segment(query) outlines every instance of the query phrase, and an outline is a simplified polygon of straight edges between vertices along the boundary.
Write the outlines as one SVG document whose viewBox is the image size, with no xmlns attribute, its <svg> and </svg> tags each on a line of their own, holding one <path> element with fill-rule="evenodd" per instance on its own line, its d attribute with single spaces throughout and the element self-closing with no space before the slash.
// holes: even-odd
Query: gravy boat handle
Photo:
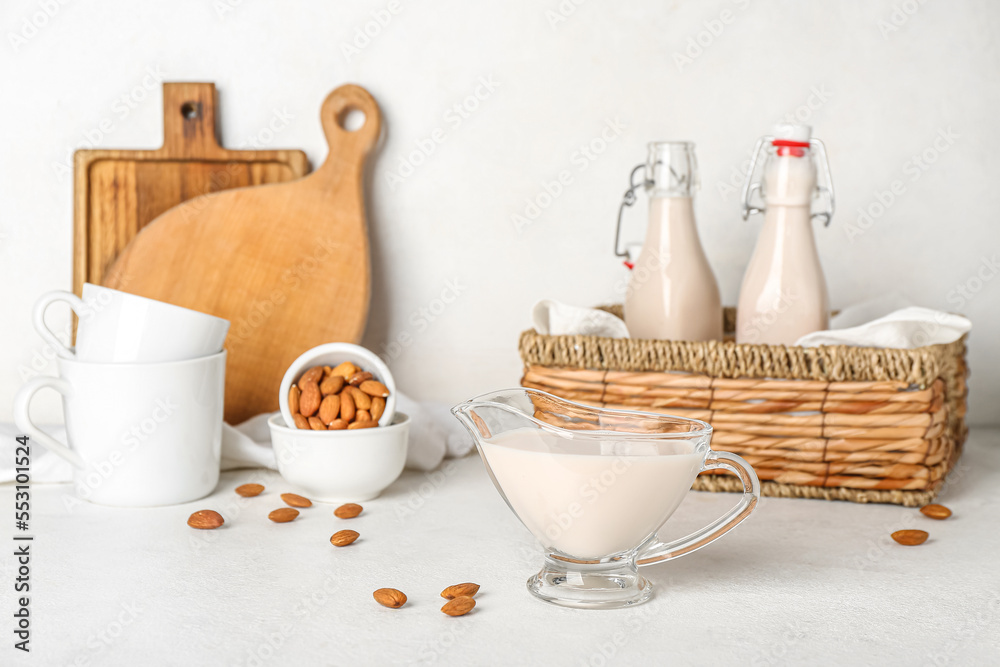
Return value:
<svg viewBox="0 0 1000 667">
<path fill-rule="evenodd" d="M 640 552 L 636 561 L 638 565 L 647 565 L 681 557 L 699 549 L 722 536 L 747 518 L 756 507 L 759 499 L 760 487 L 758 478 L 752 467 L 741 457 L 731 453 L 710 451 L 701 470 L 727 469 L 739 476 L 744 486 L 744 494 L 740 502 L 727 513 L 709 525 L 682 538 L 664 543 L 657 538 Z"/>
</svg>

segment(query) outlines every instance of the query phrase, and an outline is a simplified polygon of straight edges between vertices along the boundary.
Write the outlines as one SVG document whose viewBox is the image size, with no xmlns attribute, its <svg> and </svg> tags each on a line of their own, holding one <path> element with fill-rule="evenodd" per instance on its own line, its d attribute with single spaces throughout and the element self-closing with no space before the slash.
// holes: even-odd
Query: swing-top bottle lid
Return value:
<svg viewBox="0 0 1000 667">
<path fill-rule="evenodd" d="M 808 147 L 811 139 L 811 127 L 807 125 L 785 123 L 776 125 L 774 129 L 774 137 L 771 144 L 778 146 L 791 146 L 798 145 L 802 147 Z"/>
</svg>

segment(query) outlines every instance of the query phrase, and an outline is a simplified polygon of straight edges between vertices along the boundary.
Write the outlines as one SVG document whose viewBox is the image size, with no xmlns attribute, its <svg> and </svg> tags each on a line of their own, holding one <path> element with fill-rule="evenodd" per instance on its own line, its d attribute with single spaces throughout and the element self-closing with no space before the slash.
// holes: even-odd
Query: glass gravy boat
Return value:
<svg viewBox="0 0 1000 667">
<path fill-rule="evenodd" d="M 637 567 L 681 557 L 711 543 L 744 520 L 758 505 L 759 481 L 751 466 L 739 456 L 710 449 L 711 427 L 703 421 L 660 414 L 590 407 L 532 389 L 517 388 L 490 393 L 455 406 L 452 411 L 473 436 L 492 481 L 512 511 L 543 546 L 545 553 L 542 570 L 527 581 L 528 590 L 540 599 L 563 606 L 583 608 L 616 608 L 642 603 L 651 596 L 652 585 L 638 573 Z M 744 485 L 744 497 L 731 511 L 707 526 L 683 538 L 663 543 L 655 534 L 682 502 L 699 471 L 725 469 L 739 476 Z"/>
</svg>

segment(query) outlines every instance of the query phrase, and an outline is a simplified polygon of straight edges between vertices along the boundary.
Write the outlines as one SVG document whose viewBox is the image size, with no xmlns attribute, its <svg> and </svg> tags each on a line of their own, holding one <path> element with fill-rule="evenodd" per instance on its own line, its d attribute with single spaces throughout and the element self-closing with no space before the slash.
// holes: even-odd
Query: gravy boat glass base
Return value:
<svg viewBox="0 0 1000 667">
<path fill-rule="evenodd" d="M 731 530 L 752 512 L 759 499 L 759 482 L 751 466 L 738 456 L 710 449 L 712 427 L 702 421 L 662 414 L 597 408 L 565 400 L 538 390 L 518 388 L 491 393 L 455 406 L 452 411 L 473 436 L 490 477 L 508 506 L 545 549 L 543 568 L 526 582 L 529 592 L 547 602 L 574 608 L 618 608 L 642 603 L 652 596 L 652 584 L 637 572 L 639 566 L 669 560 L 693 552 Z M 718 469 L 738 475 L 744 484 L 744 498 L 727 514 L 688 536 L 665 543 L 655 535 L 680 504 L 699 472 Z"/>
<path fill-rule="evenodd" d="M 529 592 L 543 601 L 567 607 L 591 609 L 604 609 L 626 607 L 642 603 L 650 598 L 653 590 L 650 582 L 640 575 L 633 559 L 607 563 L 585 563 L 561 560 L 556 556 L 547 553 L 541 571 L 528 579 L 526 584 Z"/>
</svg>

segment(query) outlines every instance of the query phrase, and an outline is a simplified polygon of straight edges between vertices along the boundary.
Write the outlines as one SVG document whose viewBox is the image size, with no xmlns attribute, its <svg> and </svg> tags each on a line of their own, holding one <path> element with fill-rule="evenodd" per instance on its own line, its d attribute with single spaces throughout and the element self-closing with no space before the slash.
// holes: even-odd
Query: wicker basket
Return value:
<svg viewBox="0 0 1000 667">
<path fill-rule="evenodd" d="M 520 352 L 525 368 L 522 384 L 590 405 L 668 413 L 705 420 L 714 426 L 713 446 L 742 455 L 758 471 L 764 495 L 888 503 L 919 507 L 933 499 L 956 462 L 966 435 L 966 387 L 965 340 L 907 350 L 829 346 L 809 348 L 743 344 L 727 341 L 695 342 L 603 338 L 590 336 L 547 336 L 528 330 L 520 336 Z M 701 474 L 694 489 L 714 491 L 743 491 L 738 479 L 724 474 Z M 726 331 L 734 330 L 735 310 L 725 309 Z M 621 316 L 621 307 L 606 307 L 611 312 Z"/>
</svg>

